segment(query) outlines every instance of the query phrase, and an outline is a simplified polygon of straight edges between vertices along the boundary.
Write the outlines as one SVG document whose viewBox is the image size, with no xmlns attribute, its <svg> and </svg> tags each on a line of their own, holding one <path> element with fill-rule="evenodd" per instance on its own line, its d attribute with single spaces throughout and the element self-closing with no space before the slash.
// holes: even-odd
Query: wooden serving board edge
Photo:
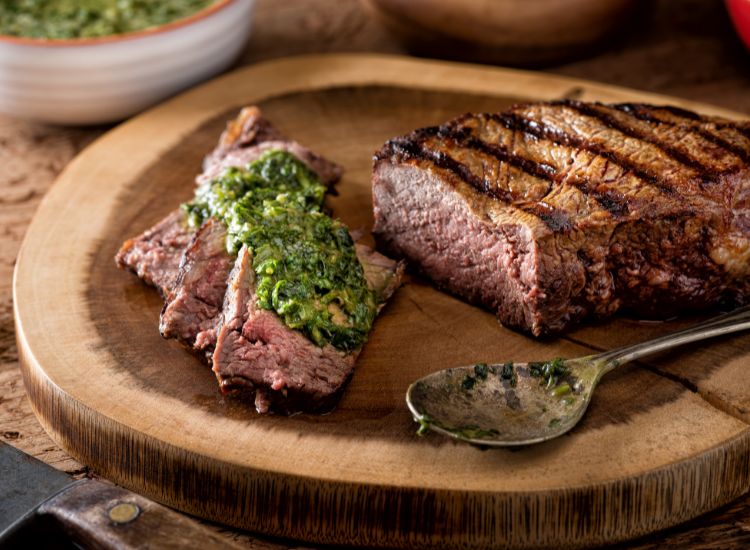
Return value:
<svg viewBox="0 0 750 550">
<path fill-rule="evenodd" d="M 23 365 L 23 380 L 35 414 L 49 435 L 81 463 L 96 465 L 97 474 L 146 496 L 190 514 L 251 531 L 326 544 L 350 544 L 354 539 L 365 546 L 423 548 L 451 547 L 478 548 L 496 547 L 515 548 L 545 547 L 562 544 L 571 548 L 620 542 L 677 525 L 741 497 L 750 486 L 750 469 L 746 468 L 750 450 L 750 431 L 692 458 L 640 475 L 585 488 L 550 491 L 494 493 L 489 503 L 477 500 L 462 526 L 480 525 L 487 517 L 503 517 L 507 524 L 519 526 L 516 531 L 496 531 L 489 537 L 486 529 L 457 529 L 436 523 L 441 510 L 450 510 L 468 497 L 456 491 L 422 491 L 416 488 L 402 488 L 397 492 L 416 509 L 425 511 L 416 523 L 409 523 L 398 508 L 392 506 L 393 488 L 374 484 L 328 483 L 324 491 L 316 478 L 249 470 L 228 462 L 220 463 L 135 431 L 78 402 L 51 381 L 35 360 L 32 351 L 19 339 L 19 357 Z M 638 498 L 633 498 L 634 508 L 620 511 L 616 525 L 609 520 L 611 508 L 639 491 L 653 496 L 650 508 L 637 507 Z M 274 493 L 261 498 L 288 507 L 293 521 L 279 520 L 275 505 L 262 512 L 247 513 L 270 484 Z M 211 505 L 228 497 L 243 504 L 229 517 L 225 508 Z M 697 485 L 698 478 L 713 489 L 698 497 L 683 490 Z M 533 529 L 541 517 L 556 518 L 556 524 L 536 533 Z M 335 513 L 311 522 L 309 514 L 300 512 L 317 508 Z M 362 509 L 368 514 L 368 530 L 363 533 L 360 525 Z M 75 425 L 79 429 L 67 432 L 56 427 Z M 582 516 L 581 509 L 596 510 L 595 515 Z M 393 537 L 395 525 L 402 535 Z M 320 528 L 320 522 L 336 528 Z"/>
</svg>

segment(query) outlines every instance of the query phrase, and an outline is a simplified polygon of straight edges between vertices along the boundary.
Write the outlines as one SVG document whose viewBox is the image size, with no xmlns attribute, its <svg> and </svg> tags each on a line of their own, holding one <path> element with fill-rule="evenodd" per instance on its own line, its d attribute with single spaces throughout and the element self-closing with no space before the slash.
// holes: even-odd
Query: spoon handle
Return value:
<svg viewBox="0 0 750 550">
<path fill-rule="evenodd" d="M 750 329 L 750 304 L 734 310 L 728 313 L 708 320 L 683 330 L 668 334 L 655 339 L 605 352 L 596 356 L 596 359 L 605 361 L 608 365 L 604 370 L 609 371 L 622 364 L 662 351 L 674 348 L 688 343 L 710 338 L 743 330 Z"/>
</svg>

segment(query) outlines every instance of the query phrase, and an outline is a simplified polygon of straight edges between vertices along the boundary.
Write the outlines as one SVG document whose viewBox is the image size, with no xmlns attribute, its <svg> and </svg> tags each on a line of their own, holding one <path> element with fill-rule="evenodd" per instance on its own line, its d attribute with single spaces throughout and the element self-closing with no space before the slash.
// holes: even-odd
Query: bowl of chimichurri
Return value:
<svg viewBox="0 0 750 550">
<path fill-rule="evenodd" d="M 227 68 L 241 52 L 249 34 L 254 0 L 1 0 L 0 5 L 0 112 L 23 118 L 58 124 L 98 124 L 121 120 Z"/>
</svg>

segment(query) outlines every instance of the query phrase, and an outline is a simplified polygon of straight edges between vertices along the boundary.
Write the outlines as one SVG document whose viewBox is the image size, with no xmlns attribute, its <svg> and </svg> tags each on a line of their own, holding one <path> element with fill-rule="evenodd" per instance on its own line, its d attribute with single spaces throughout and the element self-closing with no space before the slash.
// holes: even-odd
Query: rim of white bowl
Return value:
<svg viewBox="0 0 750 550">
<path fill-rule="evenodd" d="M 63 47 L 90 46 L 132 40 L 162 34 L 188 26 L 201 20 L 205 19 L 235 3 L 243 1 L 253 1 L 251 0 L 216 0 L 216 1 L 202 9 L 188 16 L 161 25 L 127 33 L 85 38 L 55 39 L 31 38 L 0 34 L 0 45 L 4 43 L 29 46 L 44 47 Z"/>
</svg>

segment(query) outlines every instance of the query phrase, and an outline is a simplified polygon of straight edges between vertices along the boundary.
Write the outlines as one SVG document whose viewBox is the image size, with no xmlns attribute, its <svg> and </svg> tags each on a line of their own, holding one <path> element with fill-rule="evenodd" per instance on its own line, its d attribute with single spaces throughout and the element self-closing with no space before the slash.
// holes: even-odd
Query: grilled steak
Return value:
<svg viewBox="0 0 750 550">
<path fill-rule="evenodd" d="M 503 324 L 539 335 L 561 331 L 586 317 L 607 317 L 622 307 L 645 316 L 668 316 L 682 311 L 713 306 L 725 300 L 743 303 L 749 301 L 750 215 L 750 124 L 700 116 L 680 109 L 634 104 L 607 105 L 574 101 L 518 105 L 503 113 L 464 115 L 441 126 L 421 129 L 389 141 L 375 155 L 373 191 L 376 238 L 390 251 L 409 260 L 441 287 L 495 311 Z"/>
<path fill-rule="evenodd" d="M 126 241 L 116 258 L 118 265 L 133 271 L 147 283 L 157 287 L 166 298 L 159 327 L 163 336 L 180 340 L 214 366 L 222 391 L 235 393 L 251 389 L 259 412 L 316 411 L 330 409 L 351 375 L 359 349 L 344 353 L 329 344 L 321 347 L 308 340 L 301 332 L 291 329 L 272 311 L 258 307 L 249 252 L 244 247 L 238 257 L 227 252 L 227 227 L 211 217 L 196 231 L 189 225 L 187 212 L 179 208 L 138 237 Z M 244 167 L 270 151 L 286 151 L 301 161 L 330 187 L 341 177 L 340 168 L 297 143 L 286 139 L 263 118 L 257 108 L 246 108 L 228 126 L 216 148 L 204 161 L 204 171 L 197 179 L 198 185 L 209 184 L 229 167 Z M 357 245 L 356 252 L 362 266 L 367 284 L 382 305 L 400 282 L 402 266 L 363 246 Z"/>
</svg>

